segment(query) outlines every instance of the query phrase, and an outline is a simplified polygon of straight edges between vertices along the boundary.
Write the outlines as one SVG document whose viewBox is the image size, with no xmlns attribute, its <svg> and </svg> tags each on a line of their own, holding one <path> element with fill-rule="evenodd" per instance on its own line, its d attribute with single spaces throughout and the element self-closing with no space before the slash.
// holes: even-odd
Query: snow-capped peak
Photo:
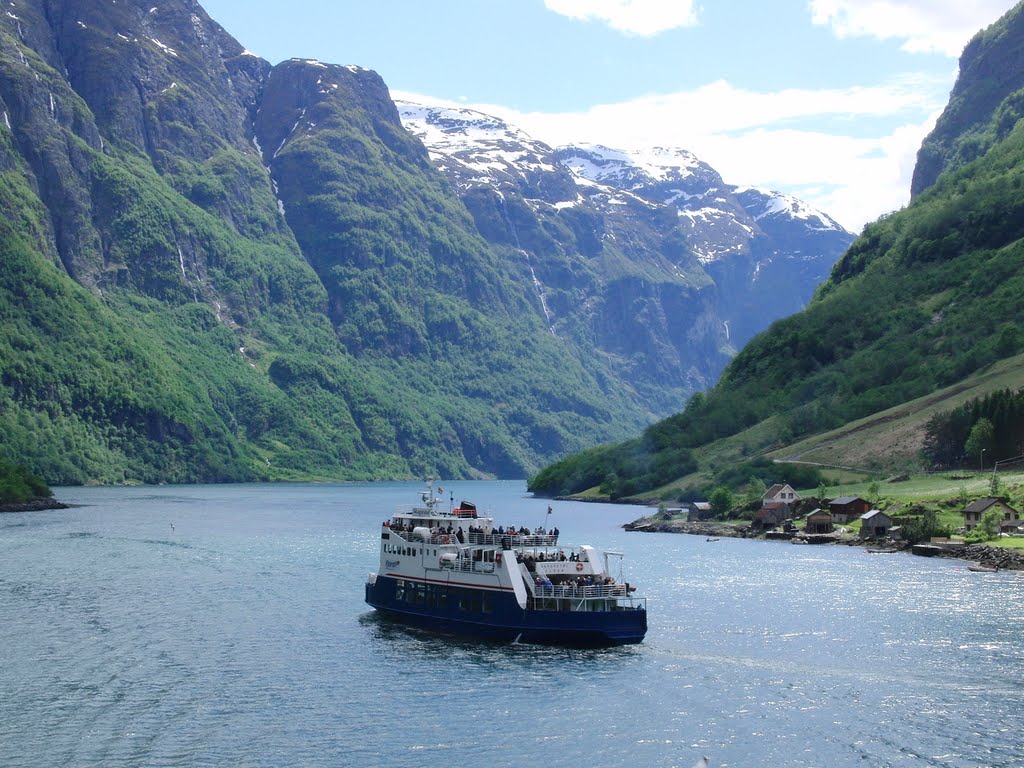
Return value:
<svg viewBox="0 0 1024 768">
<path fill-rule="evenodd" d="M 776 191 L 747 186 L 736 188 L 734 192 L 738 198 L 742 200 L 749 213 L 755 220 L 760 221 L 766 218 L 785 218 L 803 221 L 811 229 L 846 231 L 841 225 L 825 213 L 792 195 Z"/>
<path fill-rule="evenodd" d="M 473 144 L 507 141 L 521 143 L 536 143 L 526 133 L 492 116 L 466 108 L 427 105 L 400 100 L 395 102 L 404 126 L 432 149 L 439 150 L 443 147 L 454 148 L 466 148 Z"/>
</svg>

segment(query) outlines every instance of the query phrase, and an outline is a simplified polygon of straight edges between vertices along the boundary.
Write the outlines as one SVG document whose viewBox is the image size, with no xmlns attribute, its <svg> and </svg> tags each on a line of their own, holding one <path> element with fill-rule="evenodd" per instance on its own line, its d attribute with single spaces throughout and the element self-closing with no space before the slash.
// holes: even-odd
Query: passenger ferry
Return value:
<svg viewBox="0 0 1024 768">
<path fill-rule="evenodd" d="M 567 547 L 560 544 L 558 530 L 496 527 L 493 518 L 479 515 L 474 504 L 464 501 L 457 507 L 435 494 L 433 483 L 421 495 L 422 506 L 399 512 L 382 524 L 379 572 L 370 573 L 364 590 L 367 603 L 387 616 L 432 630 L 500 641 L 577 646 L 605 646 L 642 642 L 647 628 L 646 598 L 636 596 L 634 587 L 611 574 L 613 558 L 621 565 L 622 553 L 596 551 L 592 546 Z"/>
</svg>

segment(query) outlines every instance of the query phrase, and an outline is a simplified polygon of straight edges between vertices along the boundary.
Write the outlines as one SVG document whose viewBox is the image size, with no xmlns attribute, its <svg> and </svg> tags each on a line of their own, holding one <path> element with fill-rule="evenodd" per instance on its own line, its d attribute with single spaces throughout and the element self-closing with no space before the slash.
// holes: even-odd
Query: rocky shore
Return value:
<svg viewBox="0 0 1024 768">
<path fill-rule="evenodd" d="M 4 513 L 36 511 L 59 509 L 67 509 L 70 505 L 51 499 L 35 499 L 21 503 L 0 504 L 0 513 Z"/>
<path fill-rule="evenodd" d="M 973 544 L 955 548 L 946 549 L 933 555 L 945 558 L 963 560 L 973 562 L 983 566 L 1004 570 L 1024 570 L 1024 550 L 1014 550 L 978 544 Z"/>
<path fill-rule="evenodd" d="M 750 538 L 767 540 L 783 536 L 754 532 L 747 526 L 739 526 L 713 521 L 690 522 L 679 519 L 662 519 L 648 517 L 636 520 L 623 526 L 626 531 L 678 533 L 717 538 Z M 928 547 L 926 555 L 961 560 L 1000 570 L 1024 570 L 1024 550 L 1009 549 L 981 544 L 966 545 L 950 545 L 943 547 Z M 839 544 L 853 546 L 913 552 L 910 546 L 901 542 L 887 541 L 883 542 L 867 541 L 850 536 L 834 535 L 805 536 L 798 533 L 784 537 L 803 544 L 807 542 Z"/>
<path fill-rule="evenodd" d="M 660 520 L 652 518 L 641 518 L 623 526 L 628 531 L 679 533 L 715 537 L 733 537 L 742 538 L 749 537 L 749 528 L 737 526 L 714 521 L 689 522 L 678 519 Z"/>
</svg>

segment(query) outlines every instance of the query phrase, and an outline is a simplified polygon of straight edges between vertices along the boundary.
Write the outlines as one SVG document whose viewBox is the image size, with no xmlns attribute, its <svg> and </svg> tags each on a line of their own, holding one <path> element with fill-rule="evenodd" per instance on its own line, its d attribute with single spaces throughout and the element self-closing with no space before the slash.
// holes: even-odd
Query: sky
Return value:
<svg viewBox="0 0 1024 768">
<path fill-rule="evenodd" d="M 384 79 L 394 98 L 472 108 L 499 117 L 547 144 L 597 143 L 620 149 L 683 148 L 714 167 L 729 184 L 758 186 L 792 194 L 821 209 L 855 233 L 880 216 L 906 205 L 917 150 L 945 105 L 957 74 L 959 55 L 971 37 L 1016 5 L 1007 0 L 584 0 L 198 0 L 205 10 L 246 48 L 273 63 L 296 57 L 373 69 Z"/>
</svg>

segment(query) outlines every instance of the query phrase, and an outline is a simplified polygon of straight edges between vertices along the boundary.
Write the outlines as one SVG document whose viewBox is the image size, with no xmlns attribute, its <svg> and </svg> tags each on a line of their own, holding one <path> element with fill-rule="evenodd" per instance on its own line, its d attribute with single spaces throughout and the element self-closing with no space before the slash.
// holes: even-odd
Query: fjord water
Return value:
<svg viewBox="0 0 1024 768">
<path fill-rule="evenodd" d="M 642 645 L 614 649 L 582 650 L 471 643 L 413 631 L 381 620 L 363 603 L 363 581 L 376 566 L 380 522 L 418 497 L 418 484 L 340 484 L 57 489 L 58 499 L 78 505 L 68 510 L 0 515 L 0 766 L 403 766 L 462 765 L 691 766 L 705 754 L 713 767 L 802 766 L 1024 766 L 1021 717 L 1024 712 L 1024 575 L 972 573 L 959 562 L 868 553 L 861 549 L 624 532 L 620 525 L 645 511 L 635 507 L 554 502 L 549 524 L 559 526 L 563 540 L 623 551 L 627 578 L 649 597 L 649 634 Z M 541 525 L 549 502 L 528 497 L 522 482 L 457 483 L 450 489 L 507 523 Z"/>
</svg>

